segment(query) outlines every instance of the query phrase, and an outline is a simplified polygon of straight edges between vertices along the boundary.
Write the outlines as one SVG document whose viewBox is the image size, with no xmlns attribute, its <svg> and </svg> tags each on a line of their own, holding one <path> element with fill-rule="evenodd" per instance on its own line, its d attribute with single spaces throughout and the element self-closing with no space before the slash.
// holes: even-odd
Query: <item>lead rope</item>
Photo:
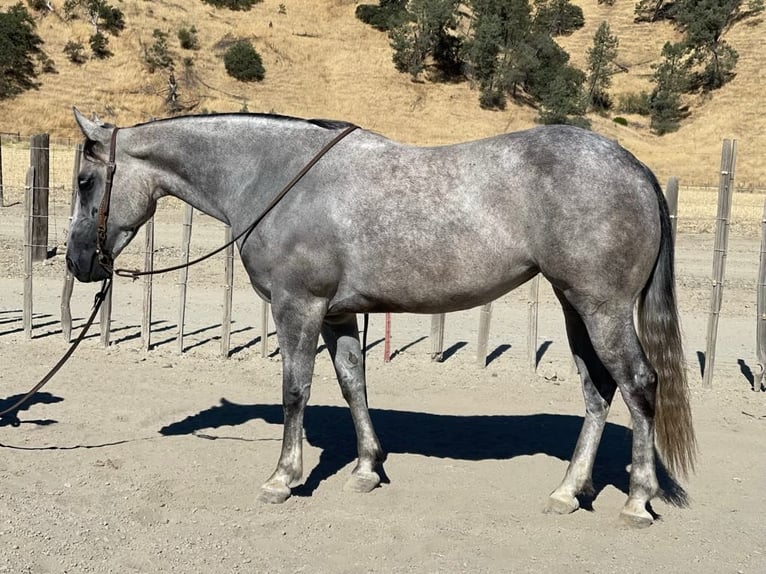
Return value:
<svg viewBox="0 0 766 574">
<path fill-rule="evenodd" d="M 189 262 L 161 269 L 149 271 L 132 270 L 121 268 L 115 269 L 114 273 L 119 276 L 135 279 L 141 276 L 161 274 L 182 269 L 199 263 L 226 249 L 241 239 L 245 242 L 256 227 L 279 202 L 308 172 L 323 156 L 341 140 L 359 127 L 353 124 L 338 135 L 321 149 L 301 170 L 271 201 L 250 226 L 230 241 L 215 250 Z"/>
<path fill-rule="evenodd" d="M 21 407 L 36 393 L 46 384 L 50 381 L 71 356 L 85 337 L 89 329 L 93 323 L 101 305 L 111 289 L 112 282 L 112 278 L 108 277 L 102 284 L 101 290 L 97 293 L 91 314 L 86 322 L 77 338 L 71 343 L 69 348 L 61 358 L 54 366 L 37 384 L 11 406 L 1 411 L 0 412 L 0 427 L 9 425 L 17 427 L 21 424 L 17 414 Z"/>
<path fill-rule="evenodd" d="M 359 128 L 355 124 L 348 127 L 322 148 L 300 171 L 271 201 L 251 225 L 236 237 L 221 247 L 205 255 L 187 263 L 152 271 L 129 270 L 120 268 L 112 271 L 116 275 L 135 279 L 140 276 L 166 273 L 188 267 L 203 261 L 222 251 L 242 238 L 244 243 L 257 225 L 330 149 L 352 132 Z M 48 373 L 29 391 L 11 406 L 0 412 L 0 427 L 10 425 L 18 428 L 20 424 L 17 414 L 21 407 L 55 375 L 71 356 L 85 337 L 102 303 L 111 288 L 112 280 L 111 276 L 103 282 L 101 291 L 97 294 L 92 312 L 80 334 L 67 351 Z M 116 168 L 114 160 L 117 128 L 115 128 L 111 136 L 110 159 L 107 165 L 107 183 L 99 210 L 98 240 L 99 250 L 98 256 L 100 262 L 105 263 L 111 268 L 111 259 L 103 250 L 109 213 L 112 177 Z M 364 334 L 365 348 L 367 336 L 367 314 L 365 314 Z"/>
</svg>

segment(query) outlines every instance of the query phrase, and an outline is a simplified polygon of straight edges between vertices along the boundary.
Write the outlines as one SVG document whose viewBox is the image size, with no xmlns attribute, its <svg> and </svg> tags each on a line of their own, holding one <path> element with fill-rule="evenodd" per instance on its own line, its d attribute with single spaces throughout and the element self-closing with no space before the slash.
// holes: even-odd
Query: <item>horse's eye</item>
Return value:
<svg viewBox="0 0 766 574">
<path fill-rule="evenodd" d="M 80 177 L 82 178 L 78 178 L 78 186 L 81 191 L 87 190 L 87 189 L 91 187 L 92 183 L 92 178 L 90 177 Z"/>
</svg>

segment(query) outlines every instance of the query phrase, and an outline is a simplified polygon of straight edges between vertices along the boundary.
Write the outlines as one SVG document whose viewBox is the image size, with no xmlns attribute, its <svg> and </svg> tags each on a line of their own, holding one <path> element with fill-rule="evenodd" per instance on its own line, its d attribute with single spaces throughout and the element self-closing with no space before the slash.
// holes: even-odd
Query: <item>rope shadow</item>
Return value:
<svg viewBox="0 0 766 574">
<path fill-rule="evenodd" d="M 422 336 L 398 348 L 391 353 L 390 359 L 392 360 L 398 355 L 403 353 L 412 347 L 428 338 L 428 336 Z"/>
</svg>

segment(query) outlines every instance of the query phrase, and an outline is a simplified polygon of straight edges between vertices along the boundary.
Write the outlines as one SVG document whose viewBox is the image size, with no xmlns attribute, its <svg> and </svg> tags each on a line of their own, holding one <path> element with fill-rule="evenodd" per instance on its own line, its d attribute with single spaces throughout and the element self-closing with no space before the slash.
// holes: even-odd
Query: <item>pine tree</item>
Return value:
<svg viewBox="0 0 766 574">
<path fill-rule="evenodd" d="M 18 3 L 14 6 L 9 7 L 6 12 L 0 12 L 0 100 L 12 97 L 24 91 L 39 86 L 36 81 L 37 73 L 35 66 L 35 58 L 39 59 L 44 54 L 41 48 L 43 40 L 37 35 L 33 18 L 22 4 Z"/>
<path fill-rule="evenodd" d="M 457 38 L 449 33 L 455 26 L 458 0 L 412 0 L 407 4 L 408 19 L 389 31 L 390 42 L 394 51 L 393 60 L 397 70 L 408 73 L 416 80 L 424 70 L 428 58 L 433 58 L 436 65 L 444 71 L 448 71 L 456 65 L 459 47 L 456 43 Z"/>
<path fill-rule="evenodd" d="M 614 72 L 614 62 L 616 58 L 619 41 L 616 36 L 612 34 L 608 23 L 604 21 L 600 25 L 594 36 L 593 47 L 588 49 L 587 103 L 590 108 L 598 110 L 607 110 L 611 105 L 607 91 L 611 84 L 611 77 Z"/>
<path fill-rule="evenodd" d="M 663 61 L 655 67 L 654 81 L 655 87 L 650 97 L 651 117 L 651 129 L 660 135 L 677 130 L 683 115 L 681 107 L 681 94 L 688 90 L 692 61 L 689 57 L 689 53 L 686 47 L 681 43 L 673 44 L 667 41 L 662 50 Z"/>
<path fill-rule="evenodd" d="M 675 12 L 676 21 L 685 33 L 684 42 L 689 50 L 693 51 L 695 59 L 703 69 L 695 75 L 695 83 L 707 91 L 719 88 L 731 78 L 738 59 L 738 53 L 725 40 L 723 36 L 734 22 L 764 12 L 764 0 L 679 0 Z"/>
</svg>

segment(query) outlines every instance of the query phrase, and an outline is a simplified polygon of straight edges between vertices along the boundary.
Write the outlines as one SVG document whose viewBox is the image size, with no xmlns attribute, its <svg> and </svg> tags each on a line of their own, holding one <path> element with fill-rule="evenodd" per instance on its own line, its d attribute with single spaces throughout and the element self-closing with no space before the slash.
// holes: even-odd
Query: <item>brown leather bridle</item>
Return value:
<svg viewBox="0 0 766 574">
<path fill-rule="evenodd" d="M 112 254 L 105 248 L 107 228 L 113 184 L 113 179 L 116 168 L 115 158 L 116 154 L 116 140 L 119 127 L 114 127 L 111 135 L 110 142 L 109 158 L 106 164 L 106 175 L 104 193 L 99 207 L 98 216 L 97 233 L 96 252 L 99 264 L 111 272 L 112 271 L 113 259 Z"/>
</svg>

